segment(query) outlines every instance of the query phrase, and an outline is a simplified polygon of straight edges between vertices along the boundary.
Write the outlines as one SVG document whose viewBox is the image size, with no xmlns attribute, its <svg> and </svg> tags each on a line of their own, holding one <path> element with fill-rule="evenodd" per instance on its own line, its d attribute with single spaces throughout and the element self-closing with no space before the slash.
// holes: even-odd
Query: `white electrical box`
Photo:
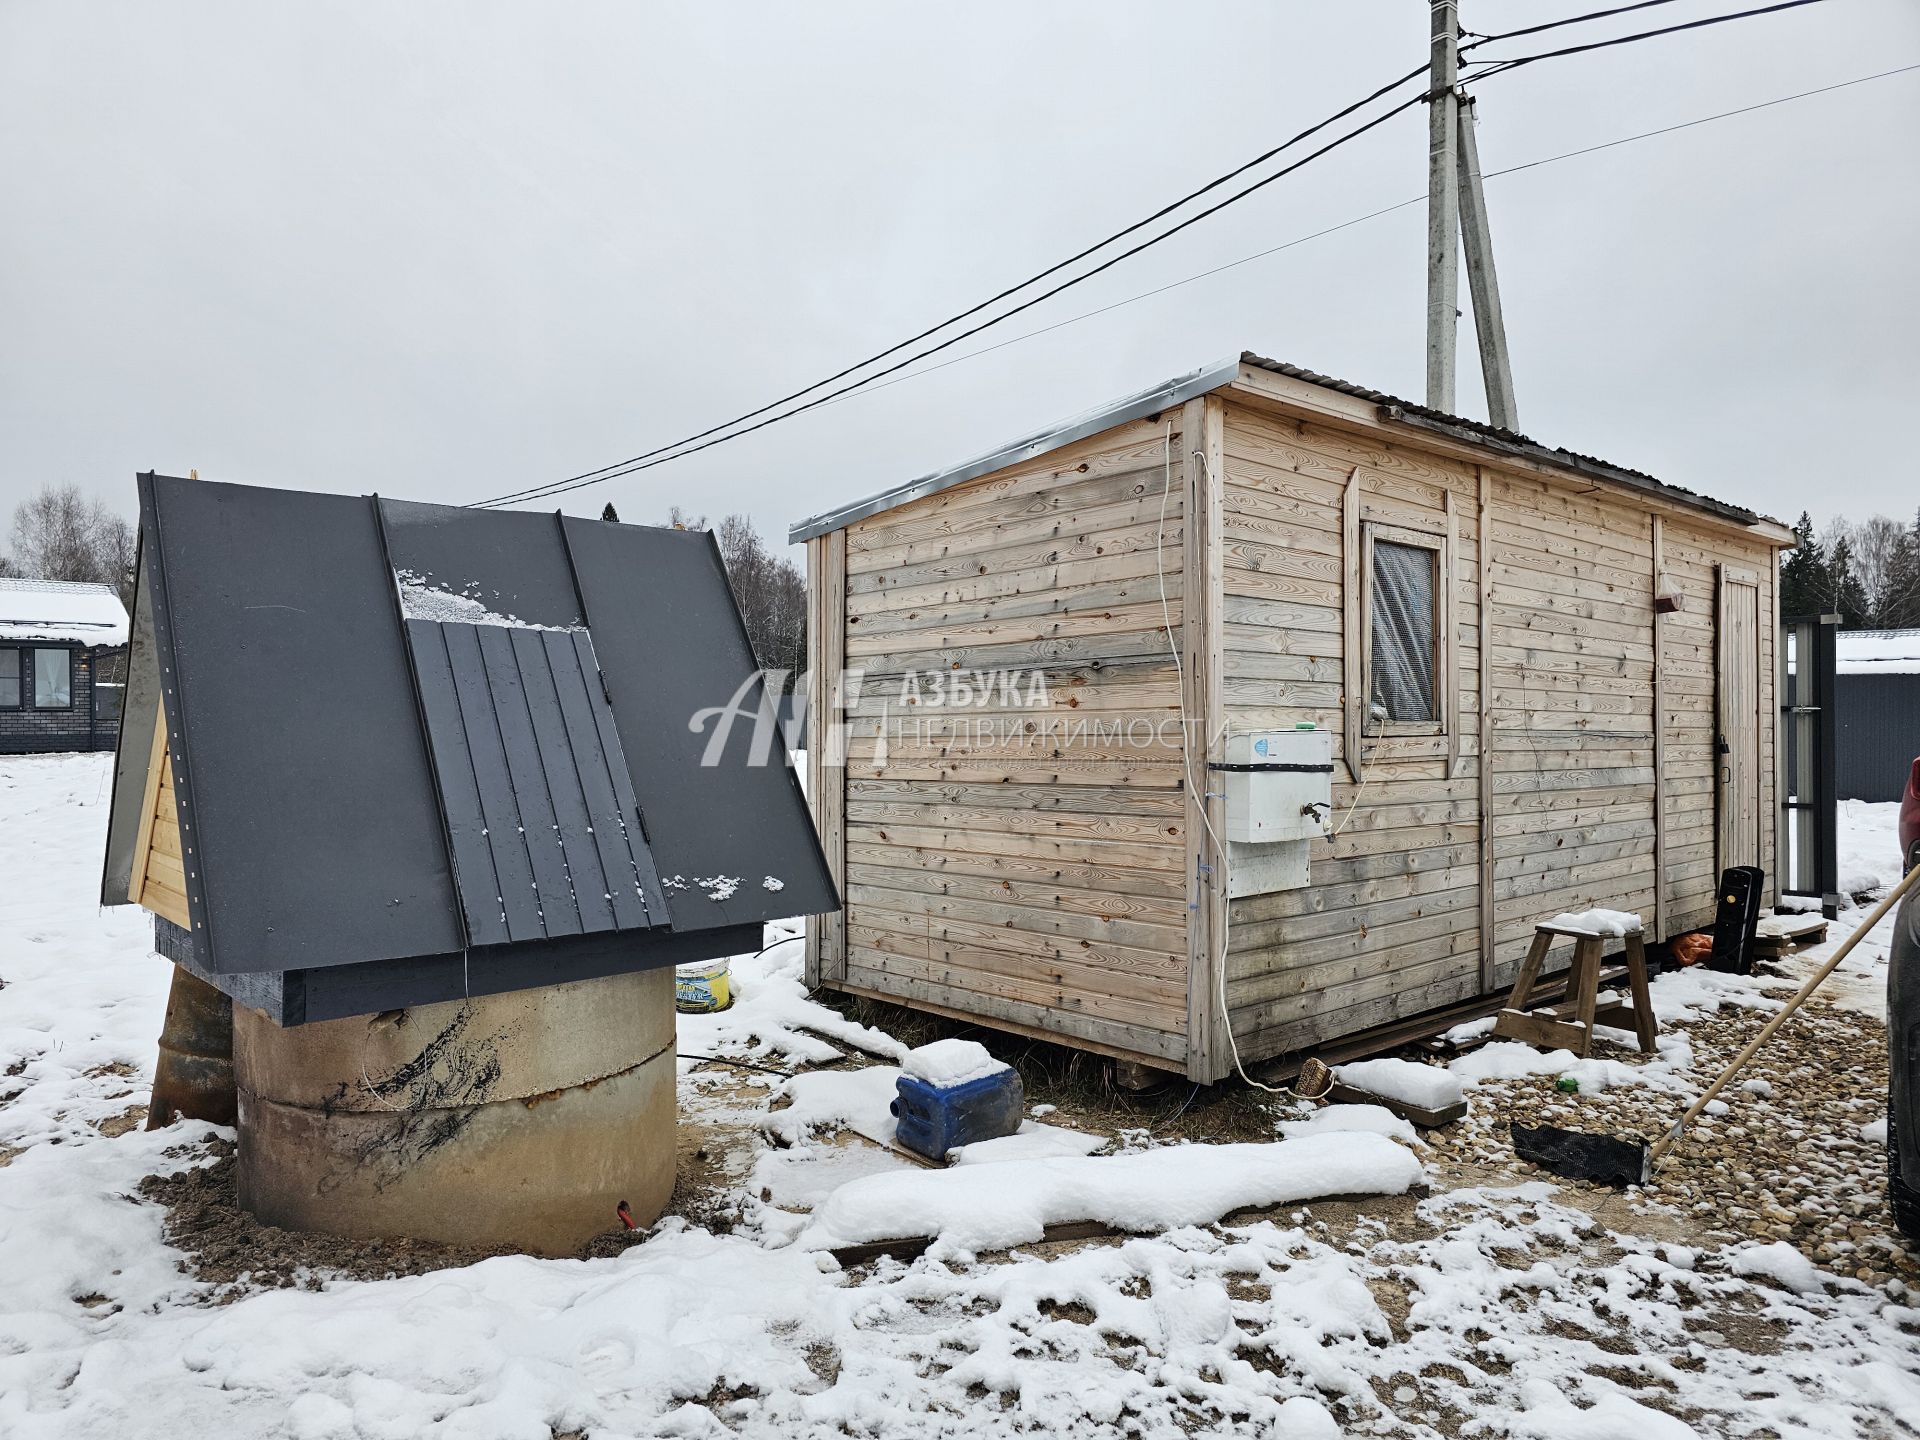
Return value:
<svg viewBox="0 0 1920 1440">
<path fill-rule="evenodd" d="M 1328 834 L 1331 827 L 1332 733 L 1316 729 L 1291 729 L 1228 735 L 1221 776 L 1226 808 L 1226 838 L 1233 844 L 1265 844 L 1288 841 L 1304 841 Z"/>
</svg>

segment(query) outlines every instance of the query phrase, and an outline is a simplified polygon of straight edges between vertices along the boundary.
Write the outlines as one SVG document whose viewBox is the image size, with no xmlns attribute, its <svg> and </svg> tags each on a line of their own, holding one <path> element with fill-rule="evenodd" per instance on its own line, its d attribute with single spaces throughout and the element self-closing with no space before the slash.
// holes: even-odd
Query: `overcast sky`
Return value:
<svg viewBox="0 0 1920 1440">
<path fill-rule="evenodd" d="M 1074 252 L 1421 62 L 1427 20 L 1423 0 L 1306 3 L 632 4 L 4 3 L 0 34 L 0 515 L 46 481 L 74 481 L 131 513 L 136 470 L 461 503 L 565 476 L 680 438 L 821 377 Z M 1913 513 L 1920 489 L 1907 429 L 1920 387 L 1920 71 L 1489 181 L 1522 429 L 1772 515 Z M 777 426 L 699 456 L 567 496 L 566 508 L 655 521 L 675 502 L 714 514 L 743 508 L 780 538 L 793 520 L 979 452 L 1054 419 L 1246 348 L 1419 400 L 1423 387 L 1424 207 L 1419 205 Z M 1830 0 L 1804 9 L 1524 68 L 1479 85 L 1481 155 L 1488 171 L 1920 60 L 1920 9 L 1907 0 Z M 1423 192 L 1426 112 L 1418 108 L 1159 247 L 950 352 L 948 357 L 1095 309 Z M 1679 4 L 1485 49 L 1509 55 L 1744 7 L 1741 0 Z M 1600 5 L 1463 0 L 1463 25 L 1493 32 Z M 1462 323 L 1460 409 L 1483 416 L 1469 325 Z"/>
</svg>

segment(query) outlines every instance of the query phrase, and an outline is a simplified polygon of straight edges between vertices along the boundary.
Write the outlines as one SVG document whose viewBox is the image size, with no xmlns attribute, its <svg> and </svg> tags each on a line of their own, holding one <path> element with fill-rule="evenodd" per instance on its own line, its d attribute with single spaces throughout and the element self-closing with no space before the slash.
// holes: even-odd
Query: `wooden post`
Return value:
<svg viewBox="0 0 1920 1440">
<path fill-rule="evenodd" d="M 1360 466 L 1354 466 L 1348 478 L 1343 497 L 1342 526 L 1342 574 L 1343 637 L 1342 660 L 1344 719 L 1344 759 L 1351 780 L 1356 786 L 1363 782 L 1363 736 L 1368 696 L 1368 677 L 1364 674 L 1361 629 L 1362 552 L 1360 514 L 1361 504 Z"/>
<path fill-rule="evenodd" d="M 1456 779 L 1460 766 L 1462 745 L 1459 697 L 1460 680 L 1458 627 L 1455 619 L 1458 577 L 1458 521 L 1453 490 L 1450 486 L 1442 493 L 1446 522 L 1446 543 L 1440 568 L 1439 625 L 1443 647 L 1440 652 L 1443 669 L 1441 714 L 1446 731 L 1447 753 L 1445 774 L 1448 780 Z"/>
<path fill-rule="evenodd" d="M 1670 935 L 1668 923 L 1666 842 L 1668 830 L 1666 815 L 1665 708 L 1664 657 L 1665 617 L 1658 604 L 1664 567 L 1664 533 L 1662 516 L 1651 516 L 1651 562 L 1654 609 L 1652 625 L 1653 661 L 1651 679 L 1654 850 L 1655 876 L 1654 932 L 1657 941 L 1665 941 Z"/>
<path fill-rule="evenodd" d="M 1462 236 L 1489 419 L 1497 427 L 1513 432 L 1519 428 L 1504 321 L 1494 263 L 1475 132 L 1475 105 L 1471 97 L 1464 97 L 1457 107 L 1459 207 Z"/>
<path fill-rule="evenodd" d="M 1227 856 L 1224 839 L 1226 824 L 1223 798 L 1209 763 L 1225 760 L 1225 715 L 1223 689 L 1224 591 L 1221 535 L 1224 480 L 1224 402 L 1217 393 L 1190 401 L 1184 406 L 1181 427 L 1183 489 L 1182 640 L 1186 716 L 1187 792 L 1185 824 L 1189 870 L 1187 1037 L 1187 1075 L 1190 1080 L 1209 1083 L 1225 1076 L 1232 1067 L 1226 1027 L 1231 1023 L 1220 998 L 1226 956 L 1221 952 L 1227 933 Z"/>
<path fill-rule="evenodd" d="M 1431 408 L 1450 415 L 1455 409 L 1455 380 L 1458 289 L 1458 249 L 1460 225 L 1458 170 L 1459 106 L 1457 93 L 1458 19 L 1455 0 L 1431 0 L 1429 182 L 1428 213 L 1426 403 Z"/>
<path fill-rule="evenodd" d="M 816 826 L 841 909 L 806 919 L 805 980 L 810 988 L 844 982 L 847 975 L 847 942 L 845 904 L 845 746 L 833 744 L 843 717 L 838 709 L 845 658 L 846 612 L 846 532 L 842 528 L 807 541 L 808 597 L 807 791 Z"/>
<path fill-rule="evenodd" d="M 1491 532 L 1492 480 L 1485 467 L 1476 467 L 1479 490 L 1478 530 L 1479 718 L 1478 794 L 1479 798 L 1480 981 L 1482 993 L 1492 993 L 1496 983 L 1497 935 L 1494 898 L 1494 800 L 1492 675 L 1492 617 L 1491 586 L 1493 546 Z"/>
</svg>

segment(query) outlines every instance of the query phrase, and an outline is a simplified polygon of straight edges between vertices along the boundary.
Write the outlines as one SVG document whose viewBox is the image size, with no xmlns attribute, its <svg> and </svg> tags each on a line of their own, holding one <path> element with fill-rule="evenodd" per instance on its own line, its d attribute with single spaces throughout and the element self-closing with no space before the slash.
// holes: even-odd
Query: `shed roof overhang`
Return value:
<svg viewBox="0 0 1920 1440">
<path fill-rule="evenodd" d="M 964 462 L 799 522 L 790 528 L 790 541 L 797 543 L 1056 450 L 1122 424 L 1152 416 L 1222 388 L 1246 398 L 1364 429 L 1414 431 L 1422 442 L 1484 461 L 1596 481 L 1655 503 L 1674 506 L 1746 530 L 1780 547 L 1793 544 L 1791 531 L 1770 517 L 1577 452 L 1544 445 L 1527 437 L 1246 351 L 1076 416 Z"/>
</svg>

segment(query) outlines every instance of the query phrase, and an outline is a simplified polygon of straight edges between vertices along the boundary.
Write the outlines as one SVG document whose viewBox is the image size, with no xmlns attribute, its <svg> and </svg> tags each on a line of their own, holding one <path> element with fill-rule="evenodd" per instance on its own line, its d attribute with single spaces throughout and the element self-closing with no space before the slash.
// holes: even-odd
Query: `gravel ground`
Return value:
<svg viewBox="0 0 1920 1440">
<path fill-rule="evenodd" d="M 1755 1058 L 1725 1094 L 1726 1113 L 1703 1116 L 1669 1152 L 1651 1183 L 1621 1197 L 1630 1213 L 1614 1223 L 1660 1219 L 1693 1231 L 1698 1242 L 1744 1239 L 1791 1242 L 1819 1266 L 1885 1288 L 1896 1299 L 1920 1291 L 1920 1252 L 1894 1229 L 1885 1199 L 1885 1145 L 1862 1135 L 1862 1125 L 1884 1119 L 1888 1081 L 1885 1027 L 1871 1019 L 1827 1004 L 1816 996 Z M 1469 1114 L 1461 1123 L 1425 1134 L 1436 1161 L 1529 1177 L 1540 1174 L 1513 1154 L 1507 1128 L 1510 1120 L 1651 1140 L 1665 1131 L 1699 1092 L 1681 1096 L 1648 1086 L 1618 1085 L 1597 1094 L 1563 1094 L 1549 1075 L 1482 1083 L 1470 1088 Z M 1695 1047 L 1694 1074 L 1703 1086 L 1752 1036 L 1765 1017 L 1753 1009 L 1725 1009 L 1681 1027 Z M 1596 1203 L 1613 1192 L 1581 1182 L 1559 1181 L 1570 1203 L 1581 1204 L 1583 1191 Z M 1594 1054 L 1635 1064 L 1638 1052 L 1601 1043 Z"/>
</svg>

